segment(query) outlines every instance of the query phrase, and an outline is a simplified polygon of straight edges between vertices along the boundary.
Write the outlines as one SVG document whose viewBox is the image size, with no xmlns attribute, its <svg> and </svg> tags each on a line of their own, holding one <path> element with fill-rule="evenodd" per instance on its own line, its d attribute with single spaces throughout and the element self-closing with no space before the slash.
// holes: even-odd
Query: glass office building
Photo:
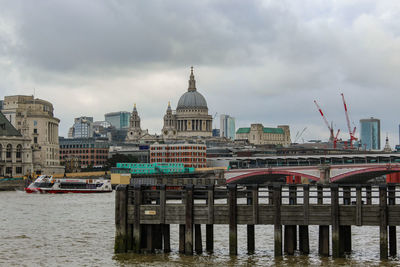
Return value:
<svg viewBox="0 0 400 267">
<path fill-rule="evenodd" d="M 361 119 L 360 122 L 360 126 L 361 130 L 360 139 L 362 145 L 362 149 L 369 150 L 379 150 L 381 149 L 380 140 L 381 139 L 380 134 L 380 120 L 372 117 L 369 119 Z"/>
<path fill-rule="evenodd" d="M 131 114 L 130 112 L 124 111 L 121 111 L 117 112 L 113 112 L 105 114 L 105 121 L 109 122 L 112 126 L 114 126 L 117 130 L 130 127 L 129 126 L 129 122 Z"/>
<path fill-rule="evenodd" d="M 224 115 L 220 115 L 220 135 L 221 137 L 225 137 L 233 140 L 234 138 L 235 140 L 235 131 L 236 133 L 235 126 L 235 120 L 234 118 L 229 116 L 230 115 L 226 115 L 222 114 Z"/>
<path fill-rule="evenodd" d="M 89 138 L 93 137 L 93 117 L 78 117 L 80 118 L 75 118 L 73 128 L 73 138 Z"/>
</svg>

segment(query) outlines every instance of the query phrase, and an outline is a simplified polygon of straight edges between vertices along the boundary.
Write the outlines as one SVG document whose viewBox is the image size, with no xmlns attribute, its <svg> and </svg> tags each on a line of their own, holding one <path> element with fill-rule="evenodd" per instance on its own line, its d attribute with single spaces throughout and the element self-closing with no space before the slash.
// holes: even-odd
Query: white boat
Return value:
<svg viewBox="0 0 400 267">
<path fill-rule="evenodd" d="M 101 179 L 77 179 L 61 178 L 63 179 L 54 178 L 51 176 L 45 175 L 41 175 L 32 183 L 28 187 L 24 188 L 27 193 L 107 193 L 112 192 L 111 180 Z"/>
</svg>

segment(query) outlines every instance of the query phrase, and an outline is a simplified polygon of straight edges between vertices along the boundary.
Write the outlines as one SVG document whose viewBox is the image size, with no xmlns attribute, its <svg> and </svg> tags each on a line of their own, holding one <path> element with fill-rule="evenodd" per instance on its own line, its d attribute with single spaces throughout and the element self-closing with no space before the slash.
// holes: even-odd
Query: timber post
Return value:
<svg viewBox="0 0 400 267">
<path fill-rule="evenodd" d="M 236 184 L 228 184 L 228 206 L 229 228 L 229 254 L 232 255 L 237 255 L 237 213 L 236 209 L 237 203 L 237 191 L 236 193 L 237 188 Z"/>
<path fill-rule="evenodd" d="M 209 253 L 213 253 L 214 247 L 214 219 L 214 185 L 208 185 L 207 190 L 207 195 L 208 215 L 208 220 L 206 226 L 206 251 Z"/>
<path fill-rule="evenodd" d="M 391 257 L 395 257 L 397 254 L 397 241 L 396 226 L 394 225 L 390 225 L 389 228 L 389 254 Z M 396 204 L 396 198 L 395 185 L 388 185 L 388 201 L 389 206 L 392 206 Z"/>
<path fill-rule="evenodd" d="M 275 185 L 273 188 L 273 195 L 274 215 L 274 253 L 275 257 L 279 257 L 282 256 L 282 235 L 281 214 L 281 185 Z"/>
<path fill-rule="evenodd" d="M 309 222 L 309 186 L 310 185 L 307 184 L 303 185 L 303 207 L 304 221 L 304 225 L 299 225 L 299 247 L 300 253 L 305 254 L 305 255 L 309 254 L 309 226 L 308 228 Z"/>
<path fill-rule="evenodd" d="M 116 229 L 115 242 L 114 249 L 115 253 L 124 253 L 128 251 L 127 242 L 128 238 L 127 209 L 127 205 L 128 191 L 126 185 L 118 185 L 116 189 L 115 208 L 115 221 Z"/>
<path fill-rule="evenodd" d="M 185 210 L 185 254 L 188 255 L 192 255 L 193 253 L 193 191 L 194 187 L 191 183 L 190 185 L 186 185 L 185 192 L 185 198 L 186 202 L 185 205 L 186 209 Z"/>
<path fill-rule="evenodd" d="M 379 188 L 379 204 L 380 226 L 380 258 L 383 259 L 388 259 L 388 233 L 387 229 L 388 224 L 387 209 L 387 189 L 386 185 L 380 185 Z"/>
<path fill-rule="evenodd" d="M 342 256 L 341 253 L 340 243 L 339 238 L 339 227 L 340 229 L 339 220 L 339 196 L 338 187 L 336 184 L 332 184 L 331 187 L 331 217 L 332 223 L 331 221 L 332 229 L 332 255 L 334 258 L 338 258 Z"/>
</svg>

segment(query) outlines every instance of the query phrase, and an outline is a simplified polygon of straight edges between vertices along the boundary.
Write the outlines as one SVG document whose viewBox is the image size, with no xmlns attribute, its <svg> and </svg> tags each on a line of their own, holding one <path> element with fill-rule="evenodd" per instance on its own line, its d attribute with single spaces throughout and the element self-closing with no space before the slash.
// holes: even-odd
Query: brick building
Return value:
<svg viewBox="0 0 400 267">
<path fill-rule="evenodd" d="M 150 146 L 150 163 L 184 163 L 184 167 L 192 167 L 201 168 L 206 167 L 206 145 L 200 144 L 155 144 Z"/>
<path fill-rule="evenodd" d="M 78 158 L 80 161 L 80 168 L 87 168 L 88 166 L 99 167 L 103 167 L 108 159 L 109 148 L 110 144 L 109 144 L 108 140 L 97 139 L 91 138 L 59 138 L 60 148 L 60 160 L 62 164 L 65 164 L 65 161 L 72 158 Z"/>
</svg>

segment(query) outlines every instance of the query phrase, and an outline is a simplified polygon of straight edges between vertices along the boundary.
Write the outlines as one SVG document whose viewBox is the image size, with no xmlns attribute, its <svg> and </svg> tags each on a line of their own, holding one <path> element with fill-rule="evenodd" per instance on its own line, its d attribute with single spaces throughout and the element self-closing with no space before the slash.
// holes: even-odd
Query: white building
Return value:
<svg viewBox="0 0 400 267">
<path fill-rule="evenodd" d="M 5 96 L 3 103 L 3 114 L 22 135 L 25 138 L 29 138 L 32 152 L 33 171 L 40 171 L 45 174 L 64 173 L 64 168 L 60 164 L 59 156 L 58 127 L 60 120 L 54 116 L 53 111 L 54 111 L 53 106 L 50 102 L 40 99 L 36 99 L 32 96 L 16 95 L 14 96 Z"/>
</svg>

